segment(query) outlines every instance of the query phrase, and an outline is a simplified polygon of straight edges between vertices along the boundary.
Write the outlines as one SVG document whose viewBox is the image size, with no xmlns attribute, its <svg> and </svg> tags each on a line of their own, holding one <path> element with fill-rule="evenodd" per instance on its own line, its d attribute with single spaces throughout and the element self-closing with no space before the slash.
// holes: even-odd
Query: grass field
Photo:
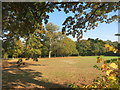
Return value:
<svg viewBox="0 0 120 90">
<path fill-rule="evenodd" d="M 25 61 L 26 64 L 23 66 L 22 66 L 19 68 L 16 67 L 16 63 L 17 59 L 8 60 L 4 60 L 3 63 L 3 88 L 57 88 L 66 87 L 68 83 L 69 84 L 73 83 L 80 86 L 83 84 L 88 84 L 92 83 L 92 80 L 96 78 L 97 78 L 98 75 L 103 74 L 103 73 L 99 71 L 92 67 L 96 64 L 96 56 L 82 56 L 78 57 L 70 57 L 60 58 L 62 57 L 47 59 L 49 58 L 42 58 L 37 62 L 31 61 L 33 60 Z M 116 58 L 118 57 L 113 57 L 109 56 L 111 57 L 104 57 L 104 59 L 107 59 Z"/>
</svg>

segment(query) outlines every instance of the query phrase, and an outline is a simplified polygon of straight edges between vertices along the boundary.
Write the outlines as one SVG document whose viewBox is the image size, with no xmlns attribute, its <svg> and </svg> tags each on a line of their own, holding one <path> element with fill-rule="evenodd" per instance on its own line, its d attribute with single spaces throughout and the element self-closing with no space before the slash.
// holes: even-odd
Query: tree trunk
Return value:
<svg viewBox="0 0 120 90">
<path fill-rule="evenodd" d="M 51 52 L 52 54 L 51 48 L 52 44 L 51 43 L 52 43 L 52 39 L 50 37 L 50 44 L 49 47 L 50 45 L 49 50 L 49 58 L 51 58 Z"/>
<path fill-rule="evenodd" d="M 49 58 L 51 58 L 51 52 L 53 51 L 49 51 Z"/>
</svg>

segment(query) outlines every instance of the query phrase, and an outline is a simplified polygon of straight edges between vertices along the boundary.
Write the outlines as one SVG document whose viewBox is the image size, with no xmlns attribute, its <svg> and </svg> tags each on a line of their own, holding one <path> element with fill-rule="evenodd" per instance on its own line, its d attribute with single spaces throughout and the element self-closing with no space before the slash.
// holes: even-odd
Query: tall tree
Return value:
<svg viewBox="0 0 120 90">
<path fill-rule="evenodd" d="M 46 36 L 48 40 L 49 46 L 49 58 L 51 58 L 51 54 L 52 52 L 53 46 L 57 41 L 58 36 L 58 32 L 56 32 L 60 29 L 59 26 L 55 25 L 52 23 L 48 23 L 46 26 Z"/>
<path fill-rule="evenodd" d="M 69 38 L 65 36 L 61 36 L 64 37 L 59 40 L 58 41 L 56 45 L 55 44 L 53 54 L 55 54 L 57 56 L 65 56 L 78 55 L 78 51 L 77 51 L 75 42 Z"/>
<path fill-rule="evenodd" d="M 42 51 L 41 46 L 42 48 L 41 38 L 39 32 L 37 30 L 32 34 L 30 34 L 26 41 L 26 43 L 25 52 L 24 52 L 29 60 L 29 58 L 31 58 L 35 61 L 39 61 L 38 60 L 37 58 L 41 55 L 41 49 Z"/>
</svg>

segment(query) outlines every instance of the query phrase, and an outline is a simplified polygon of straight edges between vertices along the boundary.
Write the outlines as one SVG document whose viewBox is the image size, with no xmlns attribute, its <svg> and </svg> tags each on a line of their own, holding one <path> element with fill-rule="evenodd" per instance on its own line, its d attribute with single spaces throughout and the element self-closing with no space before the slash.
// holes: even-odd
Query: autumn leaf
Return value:
<svg viewBox="0 0 120 90">
<path fill-rule="evenodd" d="M 105 64 L 103 64 L 102 67 L 104 69 L 108 66 Z"/>
<path fill-rule="evenodd" d="M 116 49 L 112 52 L 117 53 L 118 51 L 118 49 Z"/>
<path fill-rule="evenodd" d="M 109 66 L 115 69 L 119 68 L 118 67 L 115 63 L 111 63 Z"/>
<path fill-rule="evenodd" d="M 106 76 L 107 74 L 109 76 L 112 71 L 113 73 L 113 70 L 107 70 L 106 72 Z"/>
<path fill-rule="evenodd" d="M 105 48 L 109 48 L 111 46 L 109 44 L 105 44 Z"/>
<path fill-rule="evenodd" d="M 91 88 L 93 86 L 91 85 L 87 85 L 86 88 Z"/>
<path fill-rule="evenodd" d="M 117 53 L 118 51 L 118 49 L 116 49 L 112 46 L 108 45 L 110 44 L 105 44 L 105 48 L 106 48 L 110 51 L 114 51 L 112 52 Z"/>
<path fill-rule="evenodd" d="M 115 76 L 114 75 L 110 75 L 109 77 L 108 75 L 108 79 L 116 80 Z"/>
</svg>

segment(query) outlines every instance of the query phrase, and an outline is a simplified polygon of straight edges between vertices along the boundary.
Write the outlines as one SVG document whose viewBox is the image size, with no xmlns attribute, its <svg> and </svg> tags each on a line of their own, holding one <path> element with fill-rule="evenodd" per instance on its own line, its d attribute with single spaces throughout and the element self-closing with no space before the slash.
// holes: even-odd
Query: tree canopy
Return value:
<svg viewBox="0 0 120 90">
<path fill-rule="evenodd" d="M 47 14 L 54 12 L 56 8 L 58 11 L 62 11 L 62 9 L 65 13 L 66 14 L 71 12 L 75 15 L 67 17 L 63 24 L 62 31 L 64 33 L 68 35 L 70 34 L 74 37 L 76 36 L 79 40 L 82 36 L 83 34 L 83 30 L 85 33 L 88 29 L 89 30 L 93 29 L 98 26 L 99 23 L 103 23 L 103 22 L 107 23 L 111 23 L 113 21 L 117 20 L 118 16 L 117 13 L 113 14 L 115 12 L 119 9 L 119 3 L 117 2 L 79 2 L 71 2 L 67 3 L 63 2 L 7 2 L 3 2 L 2 14 L 3 18 L 2 20 L 3 24 L 3 32 L 5 32 L 9 31 L 10 34 L 14 36 L 15 34 L 17 38 L 18 37 L 22 37 L 34 32 L 36 29 L 40 29 L 41 30 L 37 25 L 37 24 L 42 25 L 43 23 L 47 24 L 49 17 L 49 15 Z M 112 12 L 113 12 L 110 17 L 108 14 Z"/>
<path fill-rule="evenodd" d="M 56 48 L 54 48 L 54 54 L 56 54 L 58 56 L 67 56 L 78 55 L 78 51 L 77 51 L 75 42 L 69 38 L 65 36 L 63 36 L 63 38 L 57 42 L 56 46 L 55 44 Z"/>
</svg>

